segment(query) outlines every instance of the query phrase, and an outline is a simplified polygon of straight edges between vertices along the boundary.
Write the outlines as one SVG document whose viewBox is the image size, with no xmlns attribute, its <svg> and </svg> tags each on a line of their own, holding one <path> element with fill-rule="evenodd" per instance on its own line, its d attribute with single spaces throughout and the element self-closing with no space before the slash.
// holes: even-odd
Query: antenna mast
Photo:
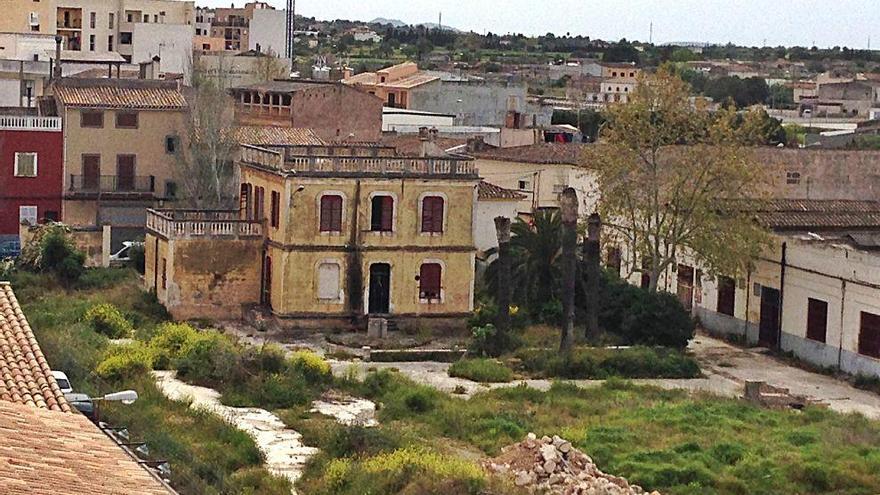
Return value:
<svg viewBox="0 0 880 495">
<path fill-rule="evenodd" d="M 287 43 L 285 55 L 290 59 L 291 67 L 291 72 L 294 72 L 296 67 L 295 58 L 295 0 L 287 0 L 287 12 L 286 19 Z"/>
</svg>

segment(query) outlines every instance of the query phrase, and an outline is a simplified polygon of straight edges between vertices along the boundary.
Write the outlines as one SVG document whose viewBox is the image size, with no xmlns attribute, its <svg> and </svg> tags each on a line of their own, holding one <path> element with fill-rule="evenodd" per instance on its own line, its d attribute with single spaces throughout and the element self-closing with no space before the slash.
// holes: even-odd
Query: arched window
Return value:
<svg viewBox="0 0 880 495">
<path fill-rule="evenodd" d="M 320 232 L 342 232 L 342 216 L 343 200 L 342 196 L 333 194 L 322 195 L 320 202 Z"/>
<path fill-rule="evenodd" d="M 441 288 L 442 268 L 439 263 L 425 263 L 421 265 L 419 279 L 419 297 L 421 300 L 434 301 L 439 301 L 441 298 Z"/>
<path fill-rule="evenodd" d="M 439 196 L 425 196 L 422 201 L 421 232 L 428 233 L 442 233 L 444 230 L 444 199 Z"/>
</svg>

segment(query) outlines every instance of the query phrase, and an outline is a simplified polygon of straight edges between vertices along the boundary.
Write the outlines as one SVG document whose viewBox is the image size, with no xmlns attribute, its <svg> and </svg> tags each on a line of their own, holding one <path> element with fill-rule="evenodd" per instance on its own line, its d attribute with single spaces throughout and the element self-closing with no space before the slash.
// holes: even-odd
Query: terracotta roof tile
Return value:
<svg viewBox="0 0 880 495">
<path fill-rule="evenodd" d="M 54 90 L 55 97 L 65 106 L 70 107 L 93 108 L 108 108 L 158 110 L 178 110 L 186 108 L 187 104 L 183 95 L 176 83 L 170 82 L 146 80 L 104 79 L 64 79 L 55 85 Z"/>
<path fill-rule="evenodd" d="M 540 143 L 535 145 L 506 148 L 494 148 L 472 153 L 477 159 L 525 163 L 581 165 L 585 147 L 590 145 L 578 143 Z"/>
<path fill-rule="evenodd" d="M 480 181 L 478 188 L 478 199 L 481 201 L 500 201 L 504 200 L 513 201 L 519 201 L 528 197 L 513 190 L 507 189 L 485 181 Z"/>
<path fill-rule="evenodd" d="M 85 417 L 79 414 L 69 414 L 30 407 L 0 400 L 0 492 L 4 495 L 130 495 L 167 495 L 172 492 L 139 465 Z"/>
<path fill-rule="evenodd" d="M 314 131 L 310 129 L 275 126 L 241 126 L 236 129 L 236 139 L 240 144 L 259 145 L 264 145 L 268 146 L 273 145 L 322 146 L 326 144 Z"/>
<path fill-rule="evenodd" d="M 880 230 L 880 201 L 818 200 L 788 199 L 752 199 L 727 203 L 739 210 L 753 213 L 759 222 L 769 228 L 776 230 L 813 230 L 817 231 L 842 229 L 855 230 Z"/>
<path fill-rule="evenodd" d="M 0 282 L 0 400 L 18 403 L 40 408 L 66 412 L 71 410 L 52 374 L 48 364 L 8 282 Z"/>
</svg>

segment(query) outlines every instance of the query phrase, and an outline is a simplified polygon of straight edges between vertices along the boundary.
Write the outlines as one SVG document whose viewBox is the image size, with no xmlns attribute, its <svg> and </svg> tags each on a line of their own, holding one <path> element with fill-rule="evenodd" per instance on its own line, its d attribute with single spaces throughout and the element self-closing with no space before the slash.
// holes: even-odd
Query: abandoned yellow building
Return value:
<svg viewBox="0 0 880 495">
<path fill-rule="evenodd" d="M 266 147 L 242 146 L 240 208 L 236 211 L 149 211 L 146 242 L 146 284 L 176 318 L 235 318 L 250 305 L 261 304 L 287 326 L 302 328 L 347 328 L 360 325 L 371 315 L 388 318 L 400 327 L 445 328 L 460 326 L 473 307 L 475 253 L 473 227 L 479 177 L 472 161 L 459 158 L 420 158 L 396 156 L 394 149 L 377 146 L 288 146 Z"/>
</svg>

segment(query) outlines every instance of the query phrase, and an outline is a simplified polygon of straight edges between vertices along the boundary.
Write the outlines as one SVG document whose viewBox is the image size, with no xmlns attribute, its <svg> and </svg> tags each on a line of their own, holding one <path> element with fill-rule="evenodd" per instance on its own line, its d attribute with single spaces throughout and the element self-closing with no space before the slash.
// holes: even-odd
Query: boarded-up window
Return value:
<svg viewBox="0 0 880 495">
<path fill-rule="evenodd" d="M 427 233 L 443 233 L 444 201 L 442 197 L 436 196 L 428 196 L 423 199 L 422 204 L 422 227 L 421 231 Z"/>
<path fill-rule="evenodd" d="M 325 195 L 321 197 L 320 206 L 320 232 L 342 232 L 342 210 L 343 200 L 341 196 L 337 195 Z"/>
<path fill-rule="evenodd" d="M 723 314 L 734 317 L 736 285 L 735 280 L 729 277 L 721 276 L 718 279 L 718 297 L 717 312 Z"/>
<path fill-rule="evenodd" d="M 80 116 L 81 114 L 81 127 L 102 128 L 103 126 L 103 111 L 91 110 L 82 110 Z"/>
<path fill-rule="evenodd" d="M 808 298 L 807 325 L 806 337 L 815 341 L 825 343 L 826 341 L 827 324 L 828 306 L 827 302 L 811 298 Z"/>
<path fill-rule="evenodd" d="M 317 277 L 318 285 L 317 283 L 318 299 L 326 301 L 338 301 L 340 294 L 340 267 L 338 263 L 321 263 L 318 267 Z"/>
<path fill-rule="evenodd" d="M 880 315 L 864 312 L 862 312 L 858 347 L 859 354 L 876 358 L 880 358 Z"/>
<path fill-rule="evenodd" d="M 419 283 L 420 281 L 420 299 L 427 300 L 439 300 L 441 297 L 441 282 L 442 268 L 440 264 L 436 263 L 426 263 L 421 265 Z"/>
<path fill-rule="evenodd" d="M 271 193 L 271 226 L 277 229 L 280 225 L 280 193 L 273 191 Z"/>
<path fill-rule="evenodd" d="M 393 217 L 394 199 L 390 196 L 381 195 L 373 197 L 371 203 L 371 231 L 390 232 L 393 230 Z"/>
<path fill-rule="evenodd" d="M 138 128 L 138 112 L 116 112 L 116 128 L 130 129 L 134 129 Z"/>
</svg>

